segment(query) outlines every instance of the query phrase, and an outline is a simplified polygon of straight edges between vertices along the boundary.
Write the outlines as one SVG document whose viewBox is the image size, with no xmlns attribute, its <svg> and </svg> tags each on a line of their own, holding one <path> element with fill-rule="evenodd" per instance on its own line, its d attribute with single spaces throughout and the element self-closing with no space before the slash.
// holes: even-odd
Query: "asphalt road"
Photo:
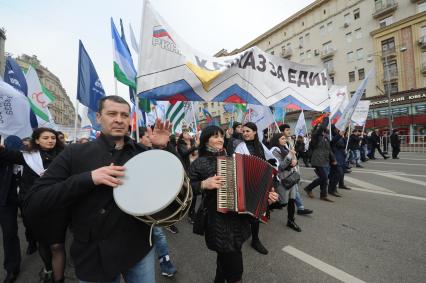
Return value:
<svg viewBox="0 0 426 283">
<path fill-rule="evenodd" d="M 267 256 L 259 254 L 250 247 L 250 240 L 243 246 L 244 266 L 243 282 L 382 282 L 426 282 L 426 154 L 410 153 L 401 153 L 399 160 L 381 159 L 367 162 L 364 168 L 354 168 L 352 173 L 346 175 L 346 184 L 351 187 L 352 191 L 340 190 L 344 198 L 335 199 L 336 203 L 327 203 L 319 200 L 319 188 L 314 189 L 315 199 L 309 199 L 302 190 L 305 206 L 314 210 L 312 216 L 296 216 L 296 222 L 303 228 L 301 233 L 294 232 L 285 226 L 287 214 L 286 209 L 272 212 L 270 223 L 261 226 L 260 238 L 269 251 Z M 192 234 L 192 226 L 183 220 L 178 226 L 180 233 L 174 235 L 167 232 L 172 261 L 179 270 L 174 279 L 167 279 L 157 276 L 157 282 L 213 282 L 217 256 L 206 248 L 203 237 Z M 18 282 L 38 282 L 37 274 L 41 268 L 41 262 L 36 254 L 29 256 L 23 255 L 22 269 Z M 312 169 L 302 167 L 302 188 L 315 177 Z M 67 265 L 66 282 L 75 282 L 73 268 Z M 20 235 L 23 254 L 26 246 L 21 225 Z M 4 260 L 2 252 L 0 260 Z"/>
</svg>

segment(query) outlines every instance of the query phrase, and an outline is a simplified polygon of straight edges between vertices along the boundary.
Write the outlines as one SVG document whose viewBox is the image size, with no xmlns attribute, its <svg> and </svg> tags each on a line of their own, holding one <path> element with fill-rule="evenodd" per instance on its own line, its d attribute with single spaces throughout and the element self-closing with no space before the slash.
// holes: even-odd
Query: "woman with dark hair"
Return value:
<svg viewBox="0 0 426 283">
<path fill-rule="evenodd" d="M 62 210 L 41 219 L 32 219 L 30 215 L 23 214 L 24 223 L 31 236 L 39 241 L 39 253 L 45 265 L 40 274 L 44 282 L 63 282 L 66 256 L 64 247 L 65 235 L 68 224 L 69 214 Z M 25 198 L 27 193 L 37 179 L 41 177 L 56 156 L 63 150 L 64 146 L 58 138 L 57 132 L 49 128 L 38 128 L 33 132 L 29 146 L 26 151 L 8 150 L 0 146 L 0 163 L 7 163 L 23 165 L 23 171 L 20 183 L 19 199 L 21 203 Z"/>
<path fill-rule="evenodd" d="M 286 178 L 296 170 L 297 160 L 293 150 L 291 151 L 287 143 L 287 138 L 285 133 L 277 133 L 272 136 L 270 143 L 271 147 L 271 151 L 278 161 L 278 176 L 281 178 Z M 300 227 L 295 223 L 295 214 L 296 204 L 295 204 L 297 189 L 297 183 L 292 187 L 288 189 L 283 187 L 281 182 L 277 190 L 280 196 L 280 204 L 284 205 L 287 204 L 287 210 L 288 214 L 287 221 L 287 226 L 294 230 L 298 232 L 302 231 Z"/>
<path fill-rule="evenodd" d="M 203 203 L 207 210 L 207 225 L 205 235 L 207 247 L 217 253 L 217 265 L 215 283 L 224 282 L 241 282 L 243 271 L 243 261 L 241 249 L 242 245 L 250 236 L 249 216 L 231 212 L 225 214 L 217 212 L 217 194 L 216 190 L 222 186 L 223 177 L 217 176 L 217 157 L 226 155 L 224 148 L 224 132 L 219 126 L 208 126 L 202 132 L 200 137 L 199 156 L 190 166 L 189 175 L 192 187 L 196 190 L 202 191 L 203 195 Z M 269 202 L 275 202 L 278 197 L 276 193 L 272 192 L 269 195 Z"/>
<path fill-rule="evenodd" d="M 266 161 L 273 160 L 275 161 L 275 157 L 271 153 L 260 141 L 258 136 L 256 123 L 249 122 L 243 125 L 243 136 L 244 142 L 242 142 L 236 147 L 235 152 L 241 154 L 252 155 L 262 159 Z M 260 226 L 259 224 L 259 220 L 252 218 L 250 222 L 251 226 L 252 238 L 251 246 L 257 251 L 262 254 L 267 254 L 268 250 L 264 247 L 259 238 L 259 230 Z"/>
<path fill-rule="evenodd" d="M 188 172 L 190 164 L 190 156 L 194 153 L 196 149 L 196 145 L 193 139 L 190 135 L 188 130 L 183 130 L 183 131 L 179 136 L 177 143 L 177 150 L 183 162 L 185 169 L 186 172 Z M 188 212 L 189 221 L 192 225 L 194 222 L 193 218 L 195 214 L 196 199 L 197 199 L 198 192 L 197 192 L 193 190 L 193 196 L 190 208 Z"/>
</svg>

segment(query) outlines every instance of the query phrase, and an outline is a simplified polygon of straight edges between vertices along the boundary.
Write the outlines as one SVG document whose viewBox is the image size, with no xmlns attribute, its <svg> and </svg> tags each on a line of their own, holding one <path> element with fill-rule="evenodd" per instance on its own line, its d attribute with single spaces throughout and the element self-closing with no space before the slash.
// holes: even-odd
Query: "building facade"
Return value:
<svg viewBox="0 0 426 283">
<path fill-rule="evenodd" d="M 30 56 L 24 54 L 16 58 L 17 63 L 26 71 L 31 64 L 36 70 L 40 80 L 44 87 L 48 90 L 55 96 L 55 100 L 47 106 L 50 111 L 56 124 L 67 126 L 74 126 L 75 120 L 75 111 L 74 106 L 71 101 L 61 83 L 58 77 L 48 70 L 46 67 L 42 66 L 36 55 Z"/>
<path fill-rule="evenodd" d="M 399 97 L 407 91 L 414 91 L 426 88 L 426 1 L 406 0 L 317 0 L 282 22 L 240 48 L 229 53 L 225 50 L 219 51 L 215 56 L 223 56 L 237 53 L 253 46 L 257 46 L 267 52 L 298 63 L 313 65 L 321 65 L 327 69 L 331 82 L 337 85 L 346 85 L 350 94 L 354 92 L 369 70 L 375 68 L 374 76 L 370 81 L 367 86 L 364 98 L 380 101 L 385 97 Z M 298 117 L 298 112 L 287 116 L 290 122 Z M 379 123 L 384 130 L 390 126 Z M 409 126 L 412 130 L 417 128 Z"/>
<path fill-rule="evenodd" d="M 0 28 L 0 77 L 4 78 L 5 62 L 5 42 L 6 38 L 5 31 L 3 28 Z"/>
</svg>

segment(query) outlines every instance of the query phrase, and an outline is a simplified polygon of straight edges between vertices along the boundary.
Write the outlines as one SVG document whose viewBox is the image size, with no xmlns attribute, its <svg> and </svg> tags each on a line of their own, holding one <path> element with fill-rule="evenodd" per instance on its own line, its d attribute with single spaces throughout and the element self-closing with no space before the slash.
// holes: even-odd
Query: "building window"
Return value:
<svg viewBox="0 0 426 283">
<path fill-rule="evenodd" d="M 364 53 L 363 48 L 359 48 L 361 49 L 357 49 L 356 52 L 357 60 L 362 60 L 364 57 Z"/>
<path fill-rule="evenodd" d="M 385 94 L 387 94 L 389 89 L 390 89 L 390 93 L 393 94 L 394 94 L 398 92 L 398 83 L 396 82 L 393 82 L 389 83 L 385 83 L 384 87 L 385 91 Z"/>
<path fill-rule="evenodd" d="M 347 60 L 348 62 L 352 62 L 354 59 L 354 54 L 351 50 L 351 52 L 348 52 L 347 55 Z"/>
<path fill-rule="evenodd" d="M 306 33 L 305 36 L 305 43 L 308 44 L 310 40 L 310 33 Z"/>
<path fill-rule="evenodd" d="M 390 60 L 386 66 L 386 61 L 384 62 L 383 63 L 384 76 L 385 80 L 386 81 L 398 78 L 398 74 L 397 61 L 395 60 Z M 389 77 L 389 78 L 387 77 L 388 75 Z"/>
<path fill-rule="evenodd" d="M 300 55 L 300 62 L 303 62 L 304 60 L 304 52 L 301 52 Z"/>
<path fill-rule="evenodd" d="M 344 23 L 346 24 L 350 24 L 351 20 L 351 15 L 352 14 L 348 13 L 344 15 Z"/>
<path fill-rule="evenodd" d="M 423 87 L 426 87 L 426 76 L 423 76 Z"/>
<path fill-rule="evenodd" d="M 274 55 L 274 51 L 270 51 L 272 52 L 269 54 Z"/>
<path fill-rule="evenodd" d="M 319 32 L 321 36 L 324 36 L 325 34 L 325 29 L 324 25 L 323 25 L 319 27 Z"/>
<path fill-rule="evenodd" d="M 304 36 L 300 37 L 299 38 L 299 48 L 303 48 L 303 39 L 304 41 L 303 37 Z"/>
<path fill-rule="evenodd" d="M 348 73 L 349 78 L 349 82 L 354 82 L 355 80 L 355 71 L 352 71 Z"/>
<path fill-rule="evenodd" d="M 323 13 L 324 14 L 326 14 L 326 10 L 324 8 Z"/>
<path fill-rule="evenodd" d="M 422 52 L 422 64 L 426 64 L 426 52 Z"/>
<path fill-rule="evenodd" d="M 312 57 L 312 53 L 311 50 L 307 50 L 306 53 L 306 58 L 309 59 Z"/>
<path fill-rule="evenodd" d="M 360 18 L 360 9 L 358 8 L 359 9 L 355 9 L 353 13 L 354 17 L 354 20 L 356 20 Z"/>
<path fill-rule="evenodd" d="M 333 30 L 332 22 L 328 22 L 330 23 L 327 23 L 327 29 L 328 33 L 331 33 Z"/>
<path fill-rule="evenodd" d="M 304 26 L 304 22 L 302 20 L 302 26 Z"/>
<path fill-rule="evenodd" d="M 422 2 L 418 4 L 417 5 L 417 13 L 420 13 L 426 11 L 426 1 Z"/>
<path fill-rule="evenodd" d="M 388 16 L 390 17 L 387 17 L 379 21 L 379 24 L 380 28 L 386 27 L 387 26 L 393 24 L 394 21 L 393 16 Z"/>
<path fill-rule="evenodd" d="M 351 43 L 352 41 L 352 33 L 350 32 L 348 33 L 347 33 L 345 37 L 346 37 L 346 41 L 347 43 Z"/>
<path fill-rule="evenodd" d="M 362 37 L 362 33 L 361 28 L 357 29 L 355 31 L 355 38 L 357 39 L 361 39 Z"/>
<path fill-rule="evenodd" d="M 331 76 L 329 77 L 332 84 L 336 83 L 335 82 L 335 80 L 334 76 Z"/>
<path fill-rule="evenodd" d="M 391 53 L 395 52 L 395 44 L 393 36 L 392 38 L 387 39 L 381 42 L 382 48 L 382 52 L 385 56 L 386 53 Z"/>
<path fill-rule="evenodd" d="M 333 71 L 334 71 L 334 64 L 333 59 L 329 59 L 331 60 L 324 61 L 324 64 L 323 62 L 325 69 L 326 67 L 327 72 L 329 73 Z"/>
<path fill-rule="evenodd" d="M 327 53 L 328 52 L 332 51 L 333 47 L 332 49 L 332 42 L 330 41 L 323 44 L 323 51 Z"/>
<path fill-rule="evenodd" d="M 426 36 L 426 26 L 422 26 L 421 29 L 421 34 L 422 36 Z"/>
<path fill-rule="evenodd" d="M 358 69 L 358 74 L 359 80 L 363 80 L 365 77 L 365 72 L 363 68 L 362 69 Z"/>
</svg>

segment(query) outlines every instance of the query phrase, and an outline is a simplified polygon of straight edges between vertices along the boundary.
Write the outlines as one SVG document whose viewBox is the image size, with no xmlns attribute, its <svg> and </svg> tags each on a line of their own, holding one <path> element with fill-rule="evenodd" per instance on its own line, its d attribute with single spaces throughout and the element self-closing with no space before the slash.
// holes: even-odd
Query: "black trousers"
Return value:
<svg viewBox="0 0 426 283">
<path fill-rule="evenodd" d="M 217 253 L 217 264 L 216 275 L 214 283 L 222 283 L 226 282 L 228 283 L 241 281 L 243 272 L 243 266 L 242 251 L 234 251 L 236 252 L 224 253 Z"/>
<path fill-rule="evenodd" d="M 396 147 L 392 147 L 392 156 L 393 158 L 397 158 L 400 151 L 400 147 L 398 146 Z"/>
<path fill-rule="evenodd" d="M 0 225 L 2 230 L 3 238 L 4 260 L 4 269 L 9 272 L 20 271 L 21 256 L 20 247 L 20 242 L 18 236 L 17 213 L 18 209 L 17 205 L 7 205 L 9 206 L 0 207 Z"/>
<path fill-rule="evenodd" d="M 337 186 L 340 183 L 341 179 L 343 184 L 343 176 L 344 174 L 343 167 L 339 165 L 332 165 L 330 171 L 329 178 L 328 193 L 333 193 L 337 192 Z"/>
</svg>

